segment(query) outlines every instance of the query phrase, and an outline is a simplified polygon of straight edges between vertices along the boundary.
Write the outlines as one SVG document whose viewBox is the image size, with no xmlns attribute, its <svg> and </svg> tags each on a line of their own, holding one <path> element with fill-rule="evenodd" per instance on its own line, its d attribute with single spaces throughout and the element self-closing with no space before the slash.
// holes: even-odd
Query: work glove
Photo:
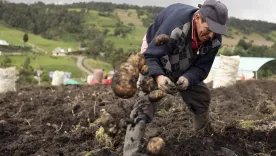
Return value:
<svg viewBox="0 0 276 156">
<path fill-rule="evenodd" d="M 175 94 L 177 91 L 175 84 L 167 77 L 162 75 L 159 75 L 156 79 L 158 86 L 158 88 L 166 93 L 171 94 Z"/>
<path fill-rule="evenodd" d="M 187 89 L 189 85 L 189 82 L 187 78 L 183 76 L 180 76 L 177 82 L 176 81 L 176 86 L 178 90 L 183 91 Z"/>
</svg>

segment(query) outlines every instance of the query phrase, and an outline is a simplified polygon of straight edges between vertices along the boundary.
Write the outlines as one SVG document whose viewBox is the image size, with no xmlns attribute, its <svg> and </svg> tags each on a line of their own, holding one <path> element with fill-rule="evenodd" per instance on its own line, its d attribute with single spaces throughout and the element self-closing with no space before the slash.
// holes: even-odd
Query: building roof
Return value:
<svg viewBox="0 0 276 156">
<path fill-rule="evenodd" d="M 3 40 L 0 39 L 0 45 L 9 45 L 9 43 L 7 41 Z"/>
<path fill-rule="evenodd" d="M 275 60 L 275 58 L 269 58 L 253 57 L 240 57 L 239 71 L 257 71 L 265 64 L 270 61 Z M 213 64 L 212 68 L 219 68 L 219 65 L 220 57 L 218 56 L 217 55 Z"/>
<path fill-rule="evenodd" d="M 56 53 L 65 53 L 65 50 L 59 47 L 56 48 L 51 52 Z"/>
</svg>

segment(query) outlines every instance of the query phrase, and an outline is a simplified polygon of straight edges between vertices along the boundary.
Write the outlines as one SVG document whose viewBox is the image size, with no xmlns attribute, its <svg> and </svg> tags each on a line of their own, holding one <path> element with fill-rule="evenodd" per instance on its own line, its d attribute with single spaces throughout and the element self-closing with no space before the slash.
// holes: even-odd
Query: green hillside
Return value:
<svg viewBox="0 0 276 156">
<path fill-rule="evenodd" d="M 103 69 L 106 74 L 107 74 L 112 70 L 112 66 L 108 63 L 97 60 L 90 58 L 86 58 L 83 63 L 85 67 L 92 71 L 95 69 Z"/>
<path fill-rule="evenodd" d="M 25 32 L 29 32 L 29 45 L 36 49 L 34 50 L 51 52 L 54 48 L 59 47 L 66 49 L 70 48 L 74 51 L 77 50 L 81 46 L 88 47 L 90 48 L 99 43 L 102 37 L 106 41 L 113 41 L 115 48 L 123 48 L 125 52 L 136 50 L 139 50 L 141 45 L 142 39 L 146 32 L 148 26 L 154 17 L 162 8 L 146 7 L 142 8 L 129 6 L 123 6 L 105 3 L 87 3 L 87 6 L 83 3 L 68 5 L 64 7 L 60 6 L 42 5 L 35 4 L 31 5 L 19 4 L 3 4 L 2 9 L 0 5 L 0 11 L 6 13 L 3 19 L 0 18 L 0 29 L 0 38 L 7 41 L 12 44 L 24 45 L 22 39 Z M 259 21 L 240 20 L 235 18 L 231 18 L 229 24 L 229 37 L 224 37 L 223 44 L 230 46 L 236 46 L 240 39 L 244 39 L 249 42 L 253 41 L 253 44 L 260 45 L 272 46 L 276 40 L 276 35 L 275 24 Z M 31 17 L 26 16 L 22 19 L 10 15 L 14 9 L 19 14 L 24 14 L 29 8 Z M 35 20 L 29 20 L 35 16 Z M 21 23 L 15 21 L 25 21 Z M 30 32 L 34 32 L 36 35 Z"/>
<path fill-rule="evenodd" d="M 32 34 L 33 33 L 28 33 L 29 39 L 28 43 L 29 45 L 34 47 L 35 48 L 39 48 L 47 52 L 51 52 L 53 50 L 57 47 L 61 47 L 65 49 L 72 48 L 72 50 L 77 50 L 79 46 L 79 43 L 75 42 L 56 41 L 43 38 L 41 36 Z M 10 28 L 1 24 L 0 25 L 0 40 L 5 40 L 9 43 L 15 45 L 24 45 L 23 38 L 23 34 L 24 36 L 25 32 L 14 28 Z"/>
<path fill-rule="evenodd" d="M 73 57 L 67 56 L 61 57 L 57 57 L 45 55 L 34 55 L 30 54 L 32 55 L 28 55 L 30 58 L 30 65 L 31 65 L 33 69 L 42 69 L 44 73 L 45 72 L 47 73 L 50 71 L 61 70 L 59 71 L 71 72 L 72 74 L 71 76 L 75 78 L 78 78 L 86 76 L 86 73 L 82 72 L 76 65 L 75 59 Z M 9 57 L 12 61 L 12 65 L 17 67 L 17 69 L 20 69 L 23 65 L 27 57 L 28 56 L 26 55 L 22 56 L 9 56 Z M 2 62 L 4 58 L 4 56 L 0 56 L 0 62 Z"/>
<path fill-rule="evenodd" d="M 126 51 L 129 49 L 139 49 L 141 44 L 142 39 L 144 35 L 146 32 L 146 27 L 143 27 L 142 23 L 140 19 L 138 19 L 136 10 L 131 9 L 127 10 L 118 9 L 114 11 L 116 12 L 111 14 L 107 17 L 101 16 L 99 15 L 100 11 L 90 10 L 89 13 L 84 16 L 84 20 L 85 22 L 83 26 L 88 27 L 92 25 L 96 25 L 99 30 L 104 31 L 104 29 L 108 29 L 109 31 L 106 37 L 105 38 L 106 41 L 112 41 L 115 45 L 116 48 L 122 48 Z M 119 36 L 113 36 L 114 32 L 118 19 L 125 25 L 133 24 L 135 26 L 134 30 L 130 33 L 124 38 Z"/>
<path fill-rule="evenodd" d="M 142 43 L 142 39 L 146 32 L 149 25 L 153 22 L 154 18 L 163 8 L 157 7 L 143 7 L 127 5 L 119 5 L 108 3 L 95 2 L 83 3 L 77 3 L 59 6 L 60 5 L 47 5 L 40 3 L 27 5 L 22 3 L 19 4 L 5 3 L 0 3 L 0 13 L 4 13 L 0 18 L 0 39 L 8 41 L 11 45 L 23 45 L 23 34 L 28 31 L 29 39 L 27 45 L 33 48 L 31 51 L 36 52 L 47 52 L 49 56 L 52 50 L 58 47 L 65 49 L 71 48 L 74 51 L 78 51 L 80 47 L 86 50 L 78 54 L 86 55 L 93 58 L 93 60 L 86 60 L 84 64 L 88 64 L 89 68 L 101 68 L 110 69 L 110 65 L 103 67 L 103 64 L 99 64 L 94 60 L 107 62 L 116 68 L 127 57 L 126 53 L 133 52 L 138 52 Z M 228 23 L 229 31 L 228 36 L 223 36 L 223 47 L 219 54 L 248 56 L 255 57 L 272 57 L 276 56 L 275 50 L 276 48 L 276 24 L 262 21 L 246 20 L 242 20 L 234 18 L 230 18 Z M 22 57 L 23 61 L 26 58 Z M 44 64 L 49 64 L 50 61 Z"/>
<path fill-rule="evenodd" d="M 141 45 L 142 39 L 146 32 L 147 28 L 143 26 L 141 19 L 146 16 L 138 18 L 136 10 L 132 9 L 116 9 L 114 13 L 107 17 L 99 16 L 100 11 L 91 10 L 85 16 L 85 26 L 95 25 L 101 30 L 107 29 L 109 30 L 108 34 L 105 38 L 105 40 L 109 40 L 115 43 L 115 48 L 123 48 L 124 50 L 133 49 L 139 49 Z M 254 44 L 259 45 L 272 46 L 276 40 L 276 30 L 266 34 L 253 31 L 248 33 L 244 33 L 240 30 L 229 26 L 229 36 L 223 38 L 223 44 L 230 46 L 236 46 L 240 39 L 244 39 L 249 42 L 254 40 Z M 124 25 L 135 24 L 135 29 L 124 38 L 123 37 L 113 36 L 114 32 L 114 28 L 118 17 Z M 71 9 L 71 11 L 78 11 L 81 9 Z"/>
</svg>

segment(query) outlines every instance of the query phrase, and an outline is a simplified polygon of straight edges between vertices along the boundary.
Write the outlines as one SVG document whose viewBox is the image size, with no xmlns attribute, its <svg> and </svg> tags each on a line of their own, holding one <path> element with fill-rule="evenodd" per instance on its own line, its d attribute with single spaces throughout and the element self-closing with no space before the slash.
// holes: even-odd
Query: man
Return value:
<svg viewBox="0 0 276 156">
<path fill-rule="evenodd" d="M 146 63 L 149 67 L 149 76 L 154 77 L 160 89 L 168 93 L 172 88 L 177 88 L 181 95 L 183 100 L 193 115 L 193 125 L 195 132 L 202 130 L 210 126 L 209 115 L 210 93 L 203 81 L 207 76 L 217 53 L 221 45 L 221 35 L 226 35 L 226 23 L 228 19 L 228 10 L 226 6 L 220 2 L 215 0 L 206 0 L 199 9 L 188 5 L 178 3 L 169 6 L 159 13 L 154 22 L 148 29 L 145 38 L 146 42 L 141 49 L 144 53 L 146 59 Z M 128 125 L 125 138 L 124 151 L 124 156 L 130 156 L 139 151 L 139 147 L 143 136 L 146 124 L 152 120 L 155 112 L 155 103 L 151 103 L 145 98 L 141 97 L 134 106 L 130 116 L 134 122 L 132 125 Z M 168 44 L 157 46 L 154 43 L 155 38 L 161 34 L 165 34 L 171 37 Z"/>
</svg>

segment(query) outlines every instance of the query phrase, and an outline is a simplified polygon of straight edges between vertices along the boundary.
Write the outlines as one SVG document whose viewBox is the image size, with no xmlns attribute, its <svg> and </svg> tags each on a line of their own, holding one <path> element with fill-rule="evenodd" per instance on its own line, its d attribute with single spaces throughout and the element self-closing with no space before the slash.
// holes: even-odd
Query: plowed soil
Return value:
<svg viewBox="0 0 276 156">
<path fill-rule="evenodd" d="M 24 156 L 28 155 L 53 156 L 57 155 L 62 156 L 80 156 L 84 155 L 107 156 L 121 156 L 126 124 L 133 104 L 136 102 L 135 97 L 127 100 L 118 98 L 113 94 L 109 86 L 100 85 L 98 86 L 62 86 L 58 87 L 18 86 L 16 92 L 10 92 L 0 95 L 0 156 Z M 168 96 L 162 99 L 154 119 L 147 127 L 146 133 L 144 139 L 146 144 L 149 139 L 156 136 L 162 137 L 166 144 L 161 156 L 218 156 L 235 154 L 240 156 L 267 155 L 276 155 L 276 81 L 248 81 L 246 82 L 239 82 L 234 86 L 217 89 L 210 89 L 212 95 L 211 110 L 212 124 L 214 128 L 214 133 L 207 135 L 193 134 L 191 116 L 187 108 L 183 103 L 180 96 Z M 100 127 L 97 120 L 100 116 L 101 109 L 104 109 L 112 115 L 116 120 L 120 129 L 119 133 L 115 136 L 110 137 L 110 143 L 100 141 L 96 134 Z M 142 153 L 150 155 L 145 149 Z"/>
</svg>

